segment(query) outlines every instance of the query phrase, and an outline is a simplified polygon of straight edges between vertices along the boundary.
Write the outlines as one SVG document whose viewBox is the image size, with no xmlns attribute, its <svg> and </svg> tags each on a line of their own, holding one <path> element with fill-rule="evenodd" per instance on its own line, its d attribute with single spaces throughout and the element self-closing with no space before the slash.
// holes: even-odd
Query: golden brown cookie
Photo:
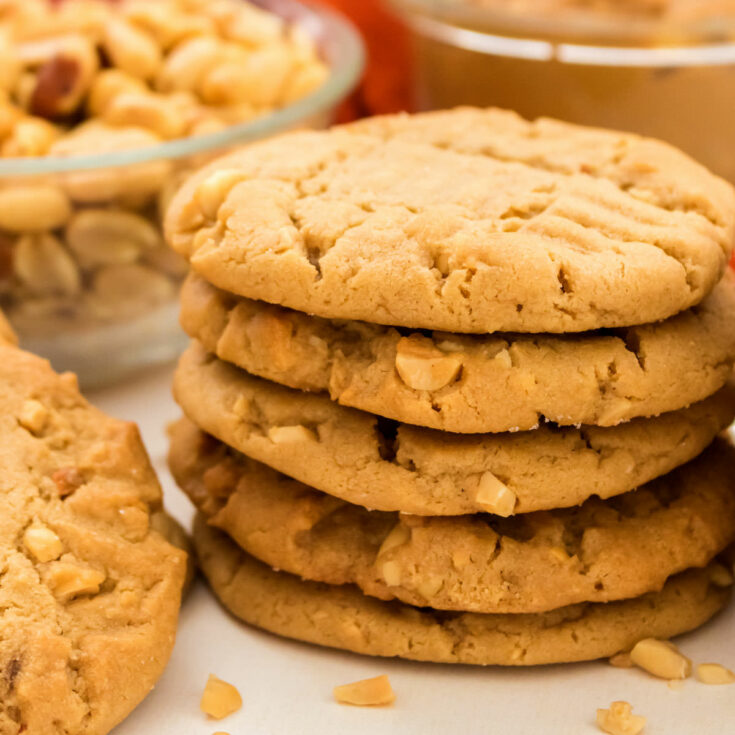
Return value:
<svg viewBox="0 0 735 735">
<path fill-rule="evenodd" d="M 521 666 L 588 660 L 610 656 L 631 648 L 640 639 L 650 637 L 667 639 L 700 626 L 726 604 L 731 590 L 713 584 L 709 568 L 688 571 L 669 580 L 662 590 L 634 599 L 604 604 L 585 603 L 541 614 L 489 614 L 441 612 L 363 596 L 357 588 L 302 581 L 286 572 L 276 572 L 245 553 L 224 534 L 210 527 L 200 515 L 195 522 L 194 539 L 201 566 L 216 595 L 228 610 L 246 622 L 282 636 L 374 656 L 394 656 L 423 661 Z"/>
<path fill-rule="evenodd" d="M 332 319 L 354 319 L 390 325 L 460 332 L 574 332 L 647 323 L 663 319 L 699 303 L 720 279 L 730 256 L 735 232 L 735 193 L 731 186 L 667 144 L 627 134 L 579 127 L 545 119 L 531 123 L 505 111 L 464 109 L 413 116 L 395 116 L 324 132 L 296 132 L 250 146 L 220 158 L 187 181 L 172 202 L 167 215 L 168 241 L 200 275 L 224 290 Z"/>
<path fill-rule="evenodd" d="M 192 273 L 182 291 L 181 323 L 185 330 L 218 357 L 263 378 L 302 390 L 327 391 L 336 402 L 393 419 L 445 431 L 468 433 L 534 429 L 543 419 L 562 425 L 583 424 L 609 426 L 634 418 L 676 410 L 708 397 L 725 383 L 735 359 L 735 277 L 727 276 L 701 305 L 661 323 L 581 336 L 513 335 L 467 336 L 443 333 L 412 333 L 362 322 L 331 321 L 227 294 Z"/>
<path fill-rule="evenodd" d="M 369 414 L 338 406 L 325 395 L 301 393 L 254 377 L 209 355 L 194 342 L 181 359 L 175 376 L 174 395 L 188 417 L 202 429 L 245 454 L 326 493 L 369 508 L 423 515 L 453 515 L 486 511 L 507 515 L 575 505 L 594 495 L 606 498 L 632 489 L 697 456 L 730 421 L 735 413 L 735 391 L 730 385 L 710 398 L 687 409 L 651 419 L 639 419 L 614 427 L 559 428 L 547 423 L 534 431 L 483 435 L 453 435 L 383 420 Z"/>
<path fill-rule="evenodd" d="M 186 554 L 173 546 L 155 529 L 161 520 L 161 491 L 134 424 L 111 419 L 87 403 L 80 394 L 73 374 L 56 375 L 46 361 L 12 347 L 0 346 L 0 448 L 2 513 L 0 519 L 0 732 L 4 735 L 56 735 L 60 732 L 102 735 L 119 723 L 151 690 L 167 663 L 174 641 L 182 587 L 186 571 Z"/>
<path fill-rule="evenodd" d="M 310 580 L 335 584 L 356 584 L 365 594 L 387 600 L 395 598 L 412 605 L 484 613 L 521 613 L 542 612 L 580 602 L 604 602 L 633 597 L 661 589 L 667 578 L 688 568 L 704 566 L 735 539 L 735 481 L 730 470 L 735 462 L 735 451 L 727 441 L 720 441 L 695 461 L 639 489 L 608 501 L 592 499 L 577 508 L 528 514 L 506 519 L 484 514 L 447 518 L 430 518 L 366 510 L 308 487 L 234 452 L 185 423 L 176 427 L 169 460 L 173 476 L 212 525 L 226 532 L 249 554 L 275 568 Z"/>
</svg>

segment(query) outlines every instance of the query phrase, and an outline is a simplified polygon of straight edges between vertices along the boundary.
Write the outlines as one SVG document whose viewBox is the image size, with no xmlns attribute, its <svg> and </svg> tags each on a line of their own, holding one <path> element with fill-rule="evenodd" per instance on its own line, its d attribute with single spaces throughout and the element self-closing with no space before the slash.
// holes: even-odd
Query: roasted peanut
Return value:
<svg viewBox="0 0 735 735">
<path fill-rule="evenodd" d="M 176 104 L 164 97 L 146 92 L 128 91 L 123 91 L 110 100 L 101 116 L 109 123 L 118 126 L 139 126 L 152 131 L 164 139 L 171 139 L 182 136 L 184 130 L 184 121 L 177 108 Z"/>
<path fill-rule="evenodd" d="M 41 118 L 33 117 L 28 117 L 17 120 L 9 136 L 3 141 L 1 151 L 3 157 L 33 157 L 46 155 L 51 146 L 61 135 L 61 131 L 52 124 Z"/>
<path fill-rule="evenodd" d="M 41 295 L 48 294 L 71 295 L 79 292 L 81 283 L 80 274 L 72 258 L 57 238 L 47 233 L 27 235 L 20 238 L 15 248 L 14 257 L 14 270 L 16 276 L 29 293 Z"/>
<path fill-rule="evenodd" d="M 27 106 L 31 113 L 48 118 L 55 118 L 69 115 L 79 107 L 90 86 L 99 66 L 99 59 L 95 47 L 88 39 L 81 36 L 73 35 L 26 44 L 26 63 L 32 67 L 37 63 L 35 83 L 30 91 Z M 33 61 L 27 59 L 32 56 Z"/>
<path fill-rule="evenodd" d="M 68 223 L 65 234 L 67 244 L 83 268 L 89 269 L 102 265 L 115 265 L 135 262 L 144 251 L 156 249 L 163 244 L 158 229 L 148 220 L 139 215 L 121 210 L 107 209 L 83 209 L 74 215 Z"/>
<path fill-rule="evenodd" d="M 89 306 L 95 316 L 104 319 L 111 319 L 122 314 L 129 315 L 131 311 L 138 311 L 142 305 L 154 306 L 172 300 L 175 294 L 175 287 L 169 279 L 148 267 L 138 264 L 130 264 L 104 267 L 97 271 L 93 279 L 92 290 L 88 297 Z"/>
<path fill-rule="evenodd" d="M 68 198 L 60 188 L 52 185 L 40 184 L 36 186 L 29 184 L 2 188 L 0 192 L 0 229 L 21 233 L 26 232 L 35 232 L 55 229 L 64 225 L 71 215 L 71 208 Z"/>
<path fill-rule="evenodd" d="M 282 19 L 255 6 L 244 3 L 240 3 L 231 7 L 231 12 L 223 14 L 220 20 L 220 28 L 225 37 L 247 46 L 256 47 L 277 42 L 282 39 L 285 29 L 285 25 Z"/>
<path fill-rule="evenodd" d="M 150 0 L 139 0 L 126 3 L 122 10 L 124 15 L 130 23 L 143 29 L 156 39 L 162 49 L 167 50 L 187 38 L 202 35 L 215 35 L 217 30 L 213 21 L 209 17 L 182 12 L 179 8 L 150 2 Z"/>
<path fill-rule="evenodd" d="M 179 90 L 198 90 L 202 81 L 215 66 L 225 61 L 227 54 L 222 42 L 215 38 L 205 36 L 187 40 L 175 47 L 165 60 L 156 81 L 156 88 L 163 92 L 171 92 Z"/>
<path fill-rule="evenodd" d="M 106 69 L 96 76 L 92 83 L 87 101 L 87 111 L 94 116 L 102 116 L 110 102 L 122 92 L 145 92 L 147 88 L 144 82 L 118 69 Z"/>
<path fill-rule="evenodd" d="M 103 43 L 105 51 L 114 66 L 131 75 L 145 80 L 152 79 L 160 69 L 162 62 L 162 52 L 155 40 L 146 32 L 122 18 L 110 18 L 105 26 Z"/>
<path fill-rule="evenodd" d="M 88 203 L 117 201 L 130 196 L 142 206 L 161 189 L 171 168 L 171 162 L 166 160 L 155 160 L 149 162 L 110 169 L 78 170 L 61 175 L 61 181 L 72 200 Z M 50 153 L 55 156 L 78 155 L 91 150 L 99 153 L 144 148 L 159 143 L 162 139 L 151 131 L 138 127 L 113 127 L 96 119 L 81 125 L 71 134 L 59 140 L 51 146 Z"/>
</svg>

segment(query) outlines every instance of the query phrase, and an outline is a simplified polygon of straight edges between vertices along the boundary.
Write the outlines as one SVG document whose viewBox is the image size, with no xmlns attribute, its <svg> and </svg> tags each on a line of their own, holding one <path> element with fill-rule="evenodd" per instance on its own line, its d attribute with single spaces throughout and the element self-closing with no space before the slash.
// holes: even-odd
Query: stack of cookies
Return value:
<svg viewBox="0 0 735 735">
<path fill-rule="evenodd" d="M 444 662 L 525 665 L 608 657 L 647 637 L 668 638 L 701 625 L 726 604 L 733 575 L 716 558 L 735 538 L 735 453 L 721 433 L 735 417 L 735 389 L 730 381 L 735 353 L 735 283 L 724 274 L 735 234 L 735 195 L 731 187 L 668 145 L 639 137 L 542 120 L 531 123 L 499 110 L 465 109 L 421 115 L 378 118 L 325 132 L 295 132 L 230 154 L 198 173 L 181 190 L 168 210 L 168 242 L 191 263 L 182 298 L 182 324 L 193 340 L 175 375 L 175 395 L 186 416 L 173 430 L 170 463 L 178 482 L 200 510 L 194 535 L 204 573 L 224 605 L 243 620 L 282 635 L 363 653 Z"/>
</svg>

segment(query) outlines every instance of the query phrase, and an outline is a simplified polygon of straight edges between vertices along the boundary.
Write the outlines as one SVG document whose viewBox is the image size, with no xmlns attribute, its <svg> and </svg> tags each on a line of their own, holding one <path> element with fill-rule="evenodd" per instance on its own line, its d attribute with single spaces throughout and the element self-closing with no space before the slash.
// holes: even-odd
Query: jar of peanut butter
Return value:
<svg viewBox="0 0 735 735">
<path fill-rule="evenodd" d="M 415 60 L 416 99 L 423 110 L 465 105 L 493 105 L 513 109 L 526 117 L 550 116 L 582 124 L 624 129 L 667 140 L 734 183 L 735 179 L 735 0 L 391 0 L 411 30 Z"/>
</svg>

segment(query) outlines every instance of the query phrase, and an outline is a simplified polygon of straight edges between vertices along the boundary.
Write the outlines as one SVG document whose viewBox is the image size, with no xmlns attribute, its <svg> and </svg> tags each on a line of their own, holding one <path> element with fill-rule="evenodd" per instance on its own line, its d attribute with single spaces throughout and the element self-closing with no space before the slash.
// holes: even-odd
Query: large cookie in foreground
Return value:
<svg viewBox="0 0 735 735">
<path fill-rule="evenodd" d="M 521 615 L 505 614 L 447 613 L 364 597 L 355 586 L 336 586 L 304 581 L 284 572 L 276 572 L 241 551 L 226 535 L 212 528 L 199 516 L 195 522 L 194 539 L 200 563 L 216 595 L 227 609 L 243 621 L 282 636 L 364 654 L 435 662 L 518 666 L 580 661 L 606 657 L 633 647 L 641 639 L 651 637 L 666 639 L 701 626 L 728 602 L 730 589 L 716 586 L 709 568 L 688 571 L 669 580 L 661 591 L 621 602 L 581 604 L 546 613 Z"/>
<path fill-rule="evenodd" d="M 109 418 L 85 401 L 72 374 L 56 375 L 46 361 L 11 347 L 0 347 L 0 583 L 0 734 L 55 735 L 62 732 L 77 735 L 103 735 L 121 721 L 150 692 L 166 665 L 174 643 L 181 593 L 186 571 L 186 554 L 169 543 L 154 527 L 163 527 L 161 490 L 134 425 Z"/>
<path fill-rule="evenodd" d="M 735 277 L 727 275 L 703 303 L 662 323 L 582 335 L 507 335 L 467 336 L 443 333 L 410 333 L 363 322 L 331 321 L 227 294 L 192 273 L 183 288 L 181 318 L 184 329 L 218 357 L 263 378 L 303 390 L 328 392 L 336 402 L 396 420 L 446 431 L 466 433 L 533 429 L 542 418 L 561 425 L 612 425 L 641 416 L 651 416 L 683 408 L 716 392 L 729 376 L 735 356 Z"/>
<path fill-rule="evenodd" d="M 194 342 L 182 357 L 174 379 L 174 394 L 191 422 L 223 442 L 249 456 L 326 493 L 369 508 L 423 515 L 456 515 L 483 511 L 504 515 L 577 505 L 595 494 L 604 498 L 623 493 L 667 472 L 698 455 L 735 416 L 735 391 L 730 384 L 710 398 L 683 410 L 609 427 L 560 428 L 546 424 L 533 431 L 498 434 L 454 435 L 383 420 L 369 414 L 339 406 L 324 395 L 303 393 L 260 379 L 215 358 Z"/>
<path fill-rule="evenodd" d="M 223 290 L 333 319 L 353 319 L 391 325 L 459 332 L 573 332 L 654 322 L 698 304 L 720 280 L 730 256 L 735 232 L 735 193 L 731 186 L 667 144 L 631 135 L 542 120 L 530 123 L 509 112 L 460 108 L 454 111 L 382 118 L 329 131 L 299 131 L 254 144 L 218 159 L 188 180 L 175 196 L 166 217 L 167 239 L 174 249 L 189 259 L 192 269 Z"/>
<path fill-rule="evenodd" d="M 484 613 L 537 613 L 581 602 L 604 602 L 635 597 L 661 588 L 669 577 L 688 568 L 704 566 L 735 540 L 735 481 L 730 470 L 735 462 L 735 449 L 722 439 L 695 461 L 637 490 L 607 501 L 591 499 L 578 508 L 541 512 L 503 519 L 487 514 L 445 518 L 423 518 L 404 514 L 370 511 L 309 488 L 241 455 L 210 439 L 192 447 L 191 426 L 177 425 L 173 439 L 169 463 L 176 481 L 214 526 L 228 533 L 247 553 L 274 568 L 310 580 L 337 585 L 356 584 L 365 594 L 387 600 L 395 598 L 416 606 Z"/>
</svg>

